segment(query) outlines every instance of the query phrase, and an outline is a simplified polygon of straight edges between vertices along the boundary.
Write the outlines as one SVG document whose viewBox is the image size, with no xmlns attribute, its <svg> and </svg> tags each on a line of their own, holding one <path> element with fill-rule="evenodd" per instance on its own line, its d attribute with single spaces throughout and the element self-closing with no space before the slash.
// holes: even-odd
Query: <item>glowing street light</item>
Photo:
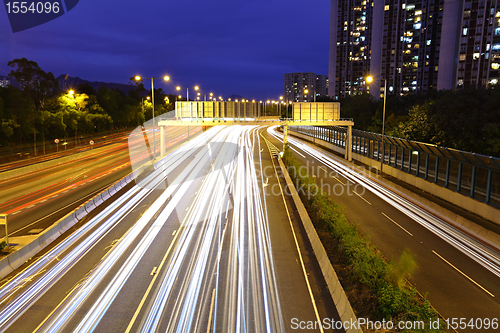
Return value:
<svg viewBox="0 0 500 333">
<path fill-rule="evenodd" d="M 156 79 L 162 79 L 166 81 L 167 81 L 171 80 L 169 76 L 165 76 L 162 78 L 146 77 L 142 77 L 136 74 L 135 79 L 136 81 L 140 81 L 143 79 L 150 79 L 151 81 L 151 93 L 152 109 L 152 113 L 153 119 L 152 117 L 153 125 L 153 138 L 154 148 L 153 159 L 156 160 L 156 149 L 155 128 L 155 123 L 154 102 L 154 87 L 153 80 Z M 148 99 L 149 101 L 149 97 L 148 95 Z"/>
<path fill-rule="evenodd" d="M 385 131 L 385 117 L 386 107 L 387 81 L 385 78 L 384 83 L 384 91 L 383 112 L 383 117 L 382 138 L 382 149 L 381 162 L 380 173 L 382 174 L 383 167 L 383 163 L 385 158 L 385 147 L 384 143 Z M 367 76 L 365 81 L 369 84 L 373 81 L 373 77 L 371 76 Z M 368 87 L 368 92 L 369 90 L 369 85 Z"/>
</svg>

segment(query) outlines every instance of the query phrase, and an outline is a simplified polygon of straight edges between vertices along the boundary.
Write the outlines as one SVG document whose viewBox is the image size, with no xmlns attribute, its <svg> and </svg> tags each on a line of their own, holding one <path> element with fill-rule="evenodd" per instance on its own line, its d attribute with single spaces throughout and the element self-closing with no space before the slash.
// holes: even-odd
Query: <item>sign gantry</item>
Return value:
<svg viewBox="0 0 500 333">
<path fill-rule="evenodd" d="M 343 126 L 347 127 L 346 147 L 345 159 L 352 161 L 352 153 L 350 148 L 352 145 L 352 127 L 354 123 L 352 119 L 344 120 L 340 118 L 340 103 L 336 102 L 307 102 L 292 103 L 292 118 L 267 117 L 261 116 L 261 110 L 260 103 L 250 102 L 208 101 L 206 102 L 176 102 L 175 118 L 165 119 L 160 119 L 158 124 L 161 128 L 161 156 L 165 155 L 165 127 L 170 126 L 212 126 L 223 125 L 230 126 L 234 125 L 283 126 L 284 138 L 284 146 L 286 145 L 288 136 L 288 126 Z"/>
</svg>

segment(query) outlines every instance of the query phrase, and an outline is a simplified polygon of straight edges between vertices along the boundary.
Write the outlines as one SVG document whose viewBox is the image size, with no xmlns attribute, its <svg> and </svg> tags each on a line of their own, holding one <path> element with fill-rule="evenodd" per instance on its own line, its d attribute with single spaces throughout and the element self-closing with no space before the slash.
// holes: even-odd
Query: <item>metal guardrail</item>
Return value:
<svg viewBox="0 0 500 333">
<path fill-rule="evenodd" d="M 495 207 L 500 207 L 500 159 L 493 157 L 458 150 L 445 147 L 387 136 L 384 137 L 384 148 L 382 148 L 382 138 L 380 134 L 353 129 L 352 152 L 379 161 L 383 160 L 383 163 L 444 187 L 471 197 L 479 201 Z M 346 128 L 335 126 L 318 127 L 314 126 L 291 126 L 289 131 L 294 131 L 321 139 L 341 148 L 345 148 Z"/>
</svg>

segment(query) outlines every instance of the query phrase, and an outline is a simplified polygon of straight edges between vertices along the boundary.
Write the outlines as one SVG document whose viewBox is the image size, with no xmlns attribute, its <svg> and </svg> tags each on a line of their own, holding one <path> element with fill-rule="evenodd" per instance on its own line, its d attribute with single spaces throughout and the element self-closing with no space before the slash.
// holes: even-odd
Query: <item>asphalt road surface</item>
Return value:
<svg viewBox="0 0 500 333">
<path fill-rule="evenodd" d="M 13 332 L 157 332 L 292 332 L 292 322 L 312 322 L 326 318 L 339 319 L 336 311 L 292 206 L 279 190 L 280 175 L 271 156 L 277 152 L 262 141 L 259 128 L 247 126 L 222 127 L 210 128 L 162 159 L 151 173 L 60 242 L 33 259 L 0 287 L 0 331 Z"/>
</svg>

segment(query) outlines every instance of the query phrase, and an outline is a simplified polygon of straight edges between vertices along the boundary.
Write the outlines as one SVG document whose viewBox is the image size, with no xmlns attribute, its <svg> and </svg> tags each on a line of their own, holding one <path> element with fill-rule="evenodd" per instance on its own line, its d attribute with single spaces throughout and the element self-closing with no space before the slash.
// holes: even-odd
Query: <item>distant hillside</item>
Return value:
<svg viewBox="0 0 500 333">
<path fill-rule="evenodd" d="M 67 90 L 73 88 L 75 88 L 84 83 L 87 83 L 95 89 L 97 90 L 101 87 L 104 86 L 110 89 L 118 89 L 126 93 L 128 93 L 131 87 L 126 84 L 112 83 L 100 82 L 95 81 L 93 82 L 82 79 L 78 77 L 73 77 L 69 76 L 65 79 L 66 75 L 63 74 L 56 78 L 59 84 L 59 88 L 62 90 Z"/>
</svg>

